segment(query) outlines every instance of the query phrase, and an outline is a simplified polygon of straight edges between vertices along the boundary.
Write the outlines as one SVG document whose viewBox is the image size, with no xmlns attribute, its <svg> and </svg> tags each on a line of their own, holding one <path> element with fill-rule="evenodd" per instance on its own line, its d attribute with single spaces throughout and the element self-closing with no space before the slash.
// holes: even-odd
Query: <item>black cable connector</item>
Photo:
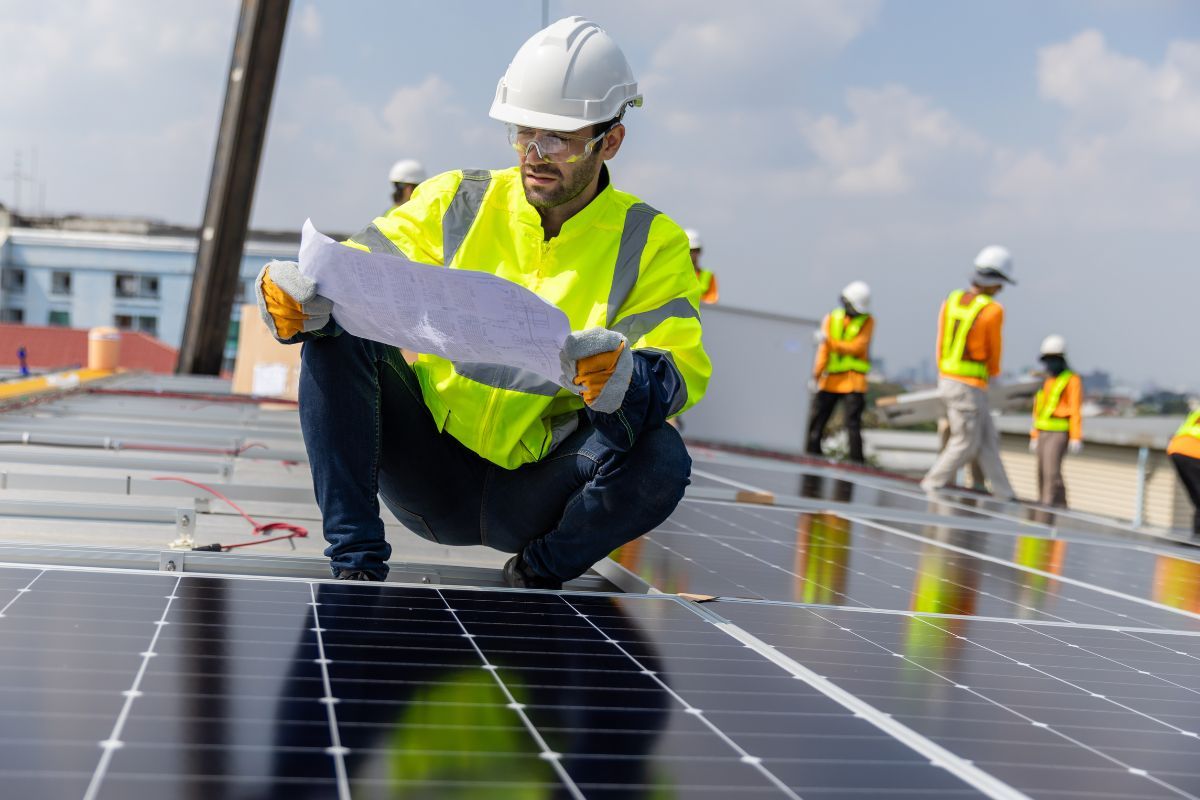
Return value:
<svg viewBox="0 0 1200 800">
<path fill-rule="evenodd" d="M 193 547 L 192 551 L 218 552 L 223 552 L 224 548 L 221 544 L 216 543 L 208 545 Z"/>
</svg>

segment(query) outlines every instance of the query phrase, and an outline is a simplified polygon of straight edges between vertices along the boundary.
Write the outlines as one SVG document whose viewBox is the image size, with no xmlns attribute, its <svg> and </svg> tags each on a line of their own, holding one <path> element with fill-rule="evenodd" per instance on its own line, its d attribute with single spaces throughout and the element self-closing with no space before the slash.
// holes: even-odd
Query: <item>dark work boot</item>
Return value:
<svg viewBox="0 0 1200 800">
<path fill-rule="evenodd" d="M 520 552 L 510 558 L 505 564 L 502 571 L 503 578 L 506 584 L 513 588 L 542 589 L 558 590 L 562 588 L 562 581 L 555 578 L 547 578 L 533 571 L 525 562 Z"/>
<path fill-rule="evenodd" d="M 379 582 L 381 579 L 365 571 L 359 570 L 341 570 L 336 576 L 338 580 L 368 582 Z"/>
</svg>

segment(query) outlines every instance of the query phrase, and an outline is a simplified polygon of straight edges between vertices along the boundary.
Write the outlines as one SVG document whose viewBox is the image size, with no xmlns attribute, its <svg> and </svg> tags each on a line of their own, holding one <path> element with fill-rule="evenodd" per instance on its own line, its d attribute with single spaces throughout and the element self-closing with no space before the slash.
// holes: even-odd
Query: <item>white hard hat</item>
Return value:
<svg viewBox="0 0 1200 800">
<path fill-rule="evenodd" d="M 1065 355 L 1066 345 L 1065 339 L 1061 335 L 1053 334 L 1044 338 L 1040 347 L 1040 355 L 1044 356 L 1053 355 Z"/>
<path fill-rule="evenodd" d="M 389 181 L 393 183 L 412 184 L 419 184 L 425 180 L 427 176 L 424 168 L 419 161 L 411 159 L 402 159 L 394 163 L 389 172 Z"/>
<path fill-rule="evenodd" d="M 1015 285 L 1016 281 L 1012 278 L 1013 270 L 1013 260 L 1009 251 L 1004 247 L 996 245 L 991 245 L 982 249 L 975 259 L 975 279 L 983 285 L 990 285 L 988 281 L 992 283 L 1007 282 Z"/>
<path fill-rule="evenodd" d="M 684 229 L 689 243 L 689 249 L 695 250 L 703 247 L 701 236 L 697 230 L 692 228 Z"/>
<path fill-rule="evenodd" d="M 844 301 L 848 303 L 857 311 L 864 314 L 869 312 L 871 294 L 869 285 L 862 281 L 854 281 L 846 286 L 843 290 L 841 296 Z"/>
<path fill-rule="evenodd" d="M 557 131 L 572 131 L 619 117 L 628 106 L 641 106 L 642 100 L 633 73 L 623 53 L 610 36 L 596 24 L 578 15 L 558 20 L 526 41 L 518 51 L 498 84 L 489 115 L 494 119 L 522 126 Z"/>
</svg>

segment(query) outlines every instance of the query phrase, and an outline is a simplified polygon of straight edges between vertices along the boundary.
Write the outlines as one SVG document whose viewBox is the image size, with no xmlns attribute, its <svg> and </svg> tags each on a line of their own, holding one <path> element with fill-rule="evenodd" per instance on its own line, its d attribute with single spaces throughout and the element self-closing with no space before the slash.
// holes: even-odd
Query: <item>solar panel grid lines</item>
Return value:
<svg viewBox="0 0 1200 800">
<path fill-rule="evenodd" d="M 878 728 L 930 759 L 930 763 L 949 771 L 987 796 L 999 800 L 1030 800 L 1027 796 L 927 738 L 882 712 L 859 697 L 843 690 L 839 686 L 736 625 L 726 621 L 714 623 L 732 636 L 752 647 L 811 686 Z"/>
<path fill-rule="evenodd" d="M 986 597 L 991 597 L 1002 603 L 1014 605 L 1019 608 L 1039 615 L 1044 614 L 1061 622 L 1066 619 L 1044 611 L 1035 606 L 1027 605 L 957 581 L 943 576 L 938 579 L 941 583 Z M 859 549 L 858 552 L 896 568 L 917 574 L 918 568 L 903 564 L 881 556 L 868 550 Z M 791 573 L 798 578 L 814 584 L 835 595 L 845 597 L 855 603 L 870 605 L 862 601 L 857 601 L 841 592 L 819 584 L 810 577 Z M 751 509 L 746 509 L 745 514 L 772 524 L 781 524 L 776 520 L 771 520 L 766 515 L 758 513 Z M 866 571 L 855 569 L 855 574 L 867 580 L 874 580 L 881 583 L 887 582 Z M 808 556 L 836 566 L 836 560 L 822 557 L 809 551 Z M 897 584 L 885 584 L 893 590 L 902 590 L 901 586 Z M 762 535 L 763 540 L 776 544 L 783 543 Z M 960 613 L 971 614 L 970 610 L 962 609 Z M 851 518 L 846 518 L 848 522 L 860 522 Z M 719 519 L 711 514 L 705 514 L 714 519 Z"/>
<path fill-rule="evenodd" d="M 328 667 L 330 662 L 326 655 L 320 618 L 314 583 L 308 583 L 311 600 L 313 625 L 312 630 L 316 637 L 318 660 L 324 693 L 322 701 L 326 707 L 331 745 L 326 751 L 333 757 L 339 800 L 350 800 L 351 796 L 345 762 L 346 749 L 341 744 L 335 706 L 338 700 L 332 693 Z"/>
<path fill-rule="evenodd" d="M 146 650 L 139 654 L 141 661 L 130 688 L 124 693 L 125 701 L 115 722 L 108 738 L 100 743 L 101 753 L 99 761 L 84 794 L 84 800 L 95 800 L 115 751 L 124 746 L 121 736 L 134 702 L 141 695 L 140 686 L 152 658 L 156 656 L 155 647 L 167 622 L 166 618 L 170 611 L 171 605 L 177 597 L 175 592 L 182 578 L 177 578 L 170 594 L 166 598 L 166 603 L 158 620 Z"/>
<path fill-rule="evenodd" d="M 451 616 L 462 631 L 462 635 L 467 638 L 483 663 L 483 668 L 488 671 L 508 700 L 510 709 L 514 711 L 535 741 L 540 750 L 540 755 L 548 761 L 572 797 L 578 800 L 584 800 L 584 795 L 564 768 L 561 762 L 561 753 L 553 751 L 526 713 L 524 705 L 518 702 L 499 674 L 499 670 L 489 660 L 483 651 L 475 641 L 475 635 L 470 633 L 443 593 L 439 589 L 437 594 L 445 603 Z"/>
<path fill-rule="evenodd" d="M 992 598 L 1001 603 L 1012 605 L 1022 610 L 1062 622 L 1074 621 L 1041 608 L 958 582 L 944 576 L 937 579 L 942 583 L 985 597 Z M 1000 582 L 1034 595 L 1047 596 L 1053 593 L 1050 586 L 1038 586 L 1026 581 L 1019 582 L 981 570 L 978 574 L 985 578 L 994 578 Z M 957 548 L 942 540 L 912 534 L 912 540 L 961 554 L 972 560 L 978 552 L 967 548 Z M 1128 619 L 1130 615 L 1113 609 L 1103 607 L 1069 596 L 1066 601 L 1099 611 L 1105 615 Z M 846 516 L 845 521 L 890 532 L 896 531 L 873 520 Z M 857 552 L 913 573 L 917 572 L 916 568 L 885 559 L 869 550 L 858 548 Z M 753 509 L 745 509 L 745 513 L 766 523 L 783 527 L 779 522 Z M 1023 572 L 1022 565 L 1000 559 L 992 559 L 994 563 L 1001 564 L 1015 573 Z M 870 577 L 865 571 L 855 571 L 859 576 Z M 962 614 L 976 616 L 972 611 L 962 610 Z"/>
<path fill-rule="evenodd" d="M 965 599 L 987 599 L 994 608 L 972 608 L 970 613 L 992 615 L 1007 605 L 1015 616 L 1094 623 L 1113 618 L 1128 626 L 1170 627 L 1179 625 L 1178 614 L 1167 605 L 1150 603 L 1156 610 L 1146 610 L 1146 603 L 1127 593 L 1100 590 L 1129 600 L 1119 602 L 1095 596 L 1096 582 L 1057 575 L 1050 579 L 1033 568 L 985 552 L 987 541 L 983 536 L 954 532 L 939 538 L 903 531 L 901 538 L 862 537 L 862 530 L 882 528 L 872 519 L 851 520 L 755 505 L 743 506 L 709 502 L 685 501 L 674 517 L 669 531 L 665 526 L 649 535 L 652 544 L 691 559 L 674 567 L 685 574 L 703 570 L 703 579 L 687 590 L 718 595 L 731 594 L 770 599 L 800 599 L 800 586 L 820 587 L 828 599 L 847 595 L 856 603 L 868 606 L 893 606 L 913 602 L 901 584 L 910 581 L 884 580 L 888 572 L 934 577 L 927 569 L 947 573 L 935 577 L 947 586 L 959 586 Z M 754 541 L 772 548 L 786 547 L 781 558 L 748 552 L 749 561 L 774 561 L 775 569 L 742 570 L 735 561 L 716 559 L 684 534 L 688 529 L 704 535 L 703 540 L 720 539 L 725 552 L 746 552 Z M 845 588 L 831 587 L 811 565 L 820 561 L 829 565 L 828 574 L 850 576 Z M 882 569 L 850 568 L 848 559 L 851 554 L 877 562 Z M 995 588 L 964 586 L 953 578 L 956 571 L 976 582 L 986 578 Z M 1052 540 L 1025 539 L 1018 546 L 1063 547 Z M 807 563 L 803 580 L 795 577 L 799 570 L 787 570 L 778 562 L 802 564 Z M 745 584 L 737 575 L 758 575 L 757 584 Z M 1004 567 L 1007 574 L 987 569 L 984 560 Z M 690 519 L 697 516 L 710 523 L 705 530 Z M 782 584 L 772 575 L 793 577 L 791 584 Z M 747 592 L 731 591 L 730 582 L 744 586 Z M 925 564 L 932 556 L 931 547 L 944 554 Z M 882 591 L 863 593 L 870 585 L 877 585 Z M 1143 591 L 1149 591 L 1148 576 L 1143 575 Z M 847 541 L 839 543 L 833 528 Z M 898 528 L 882 526 L 889 535 Z M 626 567 L 637 571 L 637 564 L 625 563 Z"/>
<path fill-rule="evenodd" d="M 480 728 L 530 735 L 515 713 L 522 710 L 571 775 L 586 798 L 646 796 L 668 776 L 682 797 L 778 796 L 820 799 L 882 796 L 948 798 L 978 795 L 803 684 L 713 626 L 677 597 L 533 596 L 514 592 L 352 587 L 334 584 L 54 569 L 38 618 L 49 623 L 33 651 L 58 666 L 30 678 L 27 695 L 37 699 L 39 680 L 52 687 L 79 674 L 79 654 L 102 666 L 91 674 L 95 685 L 71 703 L 76 724 L 93 708 L 91 728 L 107 722 L 95 739 L 59 737 L 39 745 L 64 758 L 55 764 L 56 780 L 86 779 L 67 767 L 84 759 L 122 716 L 119 742 L 93 793 L 97 799 L 140 793 L 175 797 L 184 785 L 212 797 L 226 796 L 237 786 L 269 785 L 292 796 L 347 796 L 334 779 L 336 756 L 346 757 L 350 796 L 373 796 L 387 786 L 462 788 L 471 782 L 420 775 L 421 760 L 466 757 L 487 767 L 498 796 L 551 782 L 531 783 L 518 750 L 474 737 Z M 76 625 L 51 624 L 47 610 L 57 602 L 62 623 L 86 603 L 105 604 L 122 630 L 134 622 L 157 631 L 153 657 L 133 658 L 150 634 L 127 633 L 76 639 Z M 43 796 L 51 773 L 18 769 L 18 753 L 37 752 L 26 749 L 0 755 L 0 775 Z M 409 783 L 364 774 L 362 765 L 402 757 L 415 773 Z M 468 724 L 459 712 L 486 713 L 492 707 L 513 723 Z M 497 679 L 510 691 L 496 702 L 476 693 Z M 24 719 L 36 724 L 58 711 L 35 703 Z M 131 682 L 137 687 L 115 704 L 97 701 Z M 262 636 L 273 626 L 284 628 L 295 638 Z M 282 619 L 281 605 L 290 600 L 294 609 L 290 625 Z M 417 736 L 402 743 L 386 737 L 407 730 Z M 78 651 L 43 646 L 53 641 L 70 641 Z M 528 756 L 544 765 L 543 749 L 531 747 Z M 668 771 L 652 777 L 637 763 Z M 453 676 L 463 666 L 471 677 L 465 682 Z M 63 599 L 57 589 L 70 586 L 76 590 Z M 123 652 L 130 669 L 118 669 Z M 574 746 L 555 746 L 551 736 Z"/>
<path fill-rule="evenodd" d="M 786 574 L 794 580 L 782 586 L 772 582 L 772 574 L 761 570 L 757 572 L 761 579 L 755 587 L 745 585 L 745 596 L 773 599 L 790 598 L 803 586 L 820 588 L 827 599 L 842 598 L 849 606 L 908 605 L 911 587 L 901 587 L 899 582 L 883 579 L 887 572 L 905 572 L 914 577 L 921 576 L 917 568 L 879 554 L 889 552 L 919 565 L 928 555 L 927 549 L 916 550 L 899 539 L 884 546 L 880 541 L 865 541 L 859 536 L 850 549 L 851 522 L 835 519 L 823 525 L 823 530 L 841 525 L 847 541 L 835 551 L 823 551 L 811 541 L 803 552 L 805 562 L 824 562 L 833 576 L 845 570 L 855 578 L 844 591 L 822 581 L 820 572 L 807 568 L 805 576 L 776 564 L 775 575 Z M 1101 607 L 1070 594 L 1082 594 L 1073 589 L 1063 595 L 1062 587 L 1042 586 L 1022 576 L 1019 581 L 972 567 L 973 559 L 947 553 L 927 568 L 952 572 L 953 561 L 958 560 L 966 564 L 966 576 L 978 581 L 980 575 L 998 582 L 998 588 L 1006 588 L 1006 596 L 978 587 L 966 586 L 946 575 L 937 578 L 945 585 L 960 587 L 965 597 L 991 598 L 999 610 L 1007 605 L 1023 616 L 1035 615 L 1044 619 L 1070 619 L 1076 621 L 1091 621 L 1119 616 L 1130 619 L 1139 618 L 1110 607 Z M 692 530 L 704 540 L 722 539 L 722 547 L 731 552 L 745 552 L 746 544 L 736 545 L 735 541 L 745 543 L 757 541 L 768 546 L 788 548 L 779 561 L 800 563 L 800 554 L 794 512 L 760 507 L 726 507 L 743 521 L 722 520 L 702 509 L 722 506 L 686 503 L 688 507 L 677 512 L 673 527 Z M 737 570 L 728 562 L 720 563 L 721 570 L 710 566 L 711 556 L 706 558 L 682 534 L 676 548 L 661 543 L 660 538 L 676 536 L 661 530 L 649 535 L 650 543 L 683 555 L 690 552 L 688 570 L 694 574 L 693 568 L 702 569 L 708 578 L 690 590 L 710 594 L 729 595 L 721 588 L 736 580 Z M 697 512 L 716 524 L 740 527 L 739 536 L 728 535 L 724 529 L 718 538 L 682 521 L 684 517 Z M 1016 594 L 1036 598 L 1060 598 L 1074 609 L 1069 617 L 1034 607 L 1034 603 L 1015 599 Z M 874 560 L 888 569 L 882 570 L 850 568 L 847 558 L 851 553 Z M 880 586 L 879 596 L 868 600 L 861 590 L 870 585 Z M 766 532 L 778 528 L 783 537 L 768 536 Z M 1025 574 L 1013 565 L 1012 576 Z M 750 560 L 769 560 L 749 553 Z M 752 520 L 763 524 L 756 526 L 746 524 Z M 790 524 L 779 522 L 786 517 Z"/>
<path fill-rule="evenodd" d="M 1147 663 L 1126 664 L 1105 655 L 1138 642 L 1120 631 L 946 618 L 931 619 L 919 614 L 881 614 L 845 609 L 817 609 L 796 605 L 720 602 L 706 606 L 709 612 L 725 617 L 844 688 L 1033 796 L 1043 797 L 1072 785 L 1087 796 L 1193 797 L 1200 788 L 1200 741 L 1182 722 L 1200 718 L 1196 692 L 1181 681 L 1195 673 L 1186 651 L 1170 667 L 1158 653 L 1176 657 L 1182 651 L 1126 650 L 1123 654 L 1144 658 Z M 1044 735 L 1078 750 L 1029 750 L 1017 761 L 1004 760 L 1034 740 L 1053 748 Z M 971 731 L 987 735 L 976 743 L 963 739 Z"/>
<path fill-rule="evenodd" d="M 1091 583 L 1046 571 L 1027 565 L 1019 564 L 965 548 L 925 537 L 872 521 L 850 517 L 850 521 L 859 522 L 916 541 L 930 542 L 942 548 L 974 558 L 981 559 L 1053 580 L 1071 584 L 1116 598 L 1196 620 L 1200 620 L 1200 614 L 1173 606 L 1166 605 L 1152 600 L 1124 593 Z"/>
<path fill-rule="evenodd" d="M 703 710 L 697 708 L 676 692 L 653 671 L 648 669 L 617 640 L 612 639 L 585 614 L 584 614 L 564 596 L 563 601 L 601 634 L 605 636 L 621 652 L 630 658 L 637 667 L 684 708 L 686 712 L 697 716 L 699 720 L 739 755 L 741 761 L 752 766 L 759 771 L 788 797 L 800 800 L 799 796 L 763 764 L 761 758 L 753 755 L 744 749 L 703 714 Z"/>
</svg>

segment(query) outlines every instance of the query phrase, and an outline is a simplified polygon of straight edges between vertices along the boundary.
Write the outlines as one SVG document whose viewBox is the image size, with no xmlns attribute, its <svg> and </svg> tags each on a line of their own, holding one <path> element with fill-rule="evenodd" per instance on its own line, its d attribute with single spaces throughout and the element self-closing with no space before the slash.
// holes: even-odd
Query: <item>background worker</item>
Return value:
<svg viewBox="0 0 1200 800">
<path fill-rule="evenodd" d="M 423 264 L 488 272 L 527 287 L 564 312 L 572 329 L 561 354 L 562 376 L 544 376 L 492 363 L 454 362 L 425 353 L 409 366 L 396 348 L 353 336 L 339 328 L 317 286 L 289 262 L 270 262 L 259 275 L 259 302 L 267 325 L 284 344 L 303 341 L 299 415 L 334 575 L 346 580 L 384 580 L 391 552 L 378 511 L 380 498 L 410 531 L 443 545 L 484 545 L 513 554 L 503 569 L 504 580 L 513 587 L 553 589 L 580 575 L 609 552 L 653 529 L 674 511 L 689 480 L 691 460 L 678 433 L 664 422 L 701 400 L 712 368 L 701 342 L 698 290 L 683 229 L 657 210 L 612 186 L 607 163 L 617 155 L 625 136 L 623 114 L 643 100 L 624 54 L 605 31 L 581 17 L 569 17 L 537 33 L 520 48 L 497 86 L 489 116 L 504 123 L 520 166 L 498 170 L 454 170 L 423 181 L 409 201 L 374 221 L 345 244 L 372 252 L 400 254 Z"/>
<path fill-rule="evenodd" d="M 1191 543 L 1200 547 L 1200 408 L 1191 412 L 1168 445 L 1167 452 L 1194 506 L 1193 530 Z"/>
<path fill-rule="evenodd" d="M 715 304 L 719 298 L 718 284 L 714 273 L 701 267 L 700 263 L 703 246 L 699 231 L 690 228 L 685 230 L 688 239 L 690 254 L 696 277 L 701 285 L 701 302 L 705 304 Z"/>
<path fill-rule="evenodd" d="M 854 281 L 845 287 L 840 298 L 840 306 L 824 317 L 813 369 L 813 379 L 816 390 L 808 431 L 806 451 L 813 455 L 822 456 L 821 444 L 827 424 L 837 404 L 841 400 L 849 442 L 849 461 L 864 464 L 861 428 L 868 374 L 870 370 L 869 350 L 874 324 L 873 317 L 869 315 L 870 287 L 863 281 Z"/>
<path fill-rule="evenodd" d="M 1081 377 L 1069 369 L 1065 356 L 1066 342 L 1061 335 L 1049 335 L 1043 341 L 1040 348 L 1040 357 L 1046 375 L 1043 386 L 1036 394 L 1033 410 L 1033 423 L 1030 435 L 1030 451 L 1037 454 L 1039 494 L 1039 504 L 1052 507 L 1067 507 L 1066 489 L 1062 476 L 1062 462 L 1068 450 L 1073 454 L 1082 453 L 1082 412 L 1083 389 Z"/>
<path fill-rule="evenodd" d="M 422 163 L 412 159 L 402 159 L 394 163 L 389 172 L 389 181 L 393 184 L 392 205 L 393 209 L 409 200 L 418 185 L 428 178 Z"/>
<path fill-rule="evenodd" d="M 1015 496 L 999 456 L 999 435 L 991 417 L 988 399 L 989 380 L 1001 372 L 1003 308 L 994 298 L 1006 283 L 1014 284 L 1012 257 L 1006 248 L 992 245 L 984 248 L 975 259 L 970 289 L 952 291 L 940 310 L 937 330 L 936 355 L 939 366 L 939 394 L 946 408 L 950 431 L 947 444 L 921 483 L 923 489 L 930 491 L 949 485 L 962 467 L 977 458 L 994 495 L 1007 499 Z"/>
</svg>

